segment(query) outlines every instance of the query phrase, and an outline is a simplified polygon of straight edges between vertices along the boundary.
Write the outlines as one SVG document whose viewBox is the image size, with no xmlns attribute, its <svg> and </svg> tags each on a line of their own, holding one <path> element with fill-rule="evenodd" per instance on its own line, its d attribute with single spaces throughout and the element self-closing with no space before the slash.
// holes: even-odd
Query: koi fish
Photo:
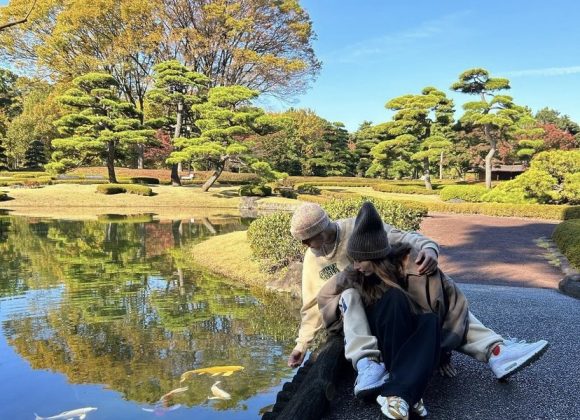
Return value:
<svg viewBox="0 0 580 420">
<path fill-rule="evenodd" d="M 208 396 L 208 399 L 212 400 L 215 399 L 223 400 L 227 400 L 231 399 L 231 395 L 225 391 L 216 386 L 222 382 L 218 381 L 212 385 L 211 390 L 213 396 Z"/>
<path fill-rule="evenodd" d="M 268 405 L 263 407 L 259 410 L 258 414 L 261 416 L 266 413 L 271 412 L 272 412 L 274 405 L 275 404 L 270 404 Z"/>
<path fill-rule="evenodd" d="M 180 383 L 185 381 L 195 374 L 201 375 L 205 374 L 209 374 L 212 376 L 222 375 L 223 376 L 231 376 L 234 372 L 243 370 L 245 368 L 241 366 L 216 366 L 214 367 L 204 368 L 188 371 L 181 375 Z"/>
<path fill-rule="evenodd" d="M 66 411 L 56 415 L 48 417 L 42 417 L 35 413 L 35 420 L 71 420 L 77 417 L 80 420 L 84 420 L 89 412 L 97 410 L 97 407 L 82 407 L 84 408 L 73 409 L 75 410 Z"/>
<path fill-rule="evenodd" d="M 181 408 L 181 404 L 177 404 L 169 407 L 165 407 L 159 404 L 157 404 L 152 408 L 148 408 L 142 407 L 143 412 L 144 411 L 153 413 L 157 416 L 163 416 L 165 413 L 177 410 L 177 409 Z"/>
<path fill-rule="evenodd" d="M 188 387 L 181 387 L 170 391 L 161 397 L 160 400 L 161 401 L 171 397 L 176 394 L 182 393 L 187 391 L 188 389 Z"/>
</svg>

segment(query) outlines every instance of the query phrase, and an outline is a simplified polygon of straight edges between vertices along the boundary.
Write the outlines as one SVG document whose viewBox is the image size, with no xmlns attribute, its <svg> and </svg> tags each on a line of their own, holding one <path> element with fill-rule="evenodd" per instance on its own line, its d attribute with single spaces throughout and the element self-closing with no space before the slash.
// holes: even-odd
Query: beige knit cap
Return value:
<svg viewBox="0 0 580 420">
<path fill-rule="evenodd" d="M 290 231 L 293 237 L 299 240 L 304 240 L 312 238 L 324 230 L 330 222 L 330 220 L 326 212 L 318 205 L 314 203 L 305 203 L 296 209 L 292 217 Z"/>
</svg>

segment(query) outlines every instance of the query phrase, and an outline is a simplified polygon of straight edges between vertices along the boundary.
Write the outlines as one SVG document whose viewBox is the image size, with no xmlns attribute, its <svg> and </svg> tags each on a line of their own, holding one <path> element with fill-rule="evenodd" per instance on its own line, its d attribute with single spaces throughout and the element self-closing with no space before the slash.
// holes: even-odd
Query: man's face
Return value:
<svg viewBox="0 0 580 420">
<path fill-rule="evenodd" d="M 325 237 L 324 232 L 320 232 L 320 233 L 310 238 L 301 241 L 303 245 L 307 246 L 315 250 L 320 250 L 325 242 Z"/>
</svg>

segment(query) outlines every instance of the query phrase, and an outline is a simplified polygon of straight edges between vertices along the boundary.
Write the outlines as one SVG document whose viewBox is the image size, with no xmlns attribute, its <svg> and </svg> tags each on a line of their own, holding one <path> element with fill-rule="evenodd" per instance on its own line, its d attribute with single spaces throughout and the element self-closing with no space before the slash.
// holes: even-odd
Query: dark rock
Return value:
<svg viewBox="0 0 580 420">
<path fill-rule="evenodd" d="M 559 283 L 559 289 L 564 293 L 570 296 L 580 299 L 580 273 L 573 273 L 575 274 L 570 274 L 564 277 Z"/>
<path fill-rule="evenodd" d="M 287 292 L 292 296 L 297 298 L 301 296 L 301 288 L 302 266 L 302 262 L 295 262 L 290 264 L 284 276 L 281 276 L 269 282 L 266 287 L 271 290 Z"/>
</svg>

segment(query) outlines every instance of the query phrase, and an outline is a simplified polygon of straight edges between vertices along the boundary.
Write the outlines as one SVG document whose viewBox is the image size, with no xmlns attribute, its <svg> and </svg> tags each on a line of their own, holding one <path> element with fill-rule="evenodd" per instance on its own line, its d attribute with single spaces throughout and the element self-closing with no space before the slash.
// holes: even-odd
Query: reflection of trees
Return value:
<svg viewBox="0 0 580 420">
<path fill-rule="evenodd" d="M 166 247 L 163 252 L 155 248 L 156 239 L 165 244 L 197 242 L 196 233 L 205 228 L 190 221 L 177 223 L 129 224 L 53 221 L 40 226 L 15 218 L 9 236 L 2 246 L 1 273 L 5 272 L 4 249 L 30 264 L 29 273 L 41 273 L 48 278 L 32 282 L 32 276 L 20 276 L 26 271 L 21 263 L 1 276 L 0 292 L 14 294 L 30 289 L 64 284 L 60 305 L 47 308 L 42 312 L 10 317 L 4 326 L 9 341 L 33 367 L 63 372 L 74 383 L 102 383 L 134 401 L 153 403 L 163 394 L 179 386 L 179 375 L 184 371 L 212 365 L 239 364 L 247 369 L 222 380 L 222 385 L 232 396 L 232 400 L 215 403 L 215 408 L 230 408 L 259 391 L 277 383 L 281 375 L 287 373 L 281 355 L 289 350 L 297 323 L 296 312 L 288 309 L 293 305 L 280 297 L 249 290 L 196 270 L 189 265 L 188 248 Z M 190 405 L 203 403 L 215 378 L 197 377 L 187 384 L 191 389 L 177 400 Z M 216 224 L 217 229 L 226 229 L 224 225 Z"/>
</svg>

